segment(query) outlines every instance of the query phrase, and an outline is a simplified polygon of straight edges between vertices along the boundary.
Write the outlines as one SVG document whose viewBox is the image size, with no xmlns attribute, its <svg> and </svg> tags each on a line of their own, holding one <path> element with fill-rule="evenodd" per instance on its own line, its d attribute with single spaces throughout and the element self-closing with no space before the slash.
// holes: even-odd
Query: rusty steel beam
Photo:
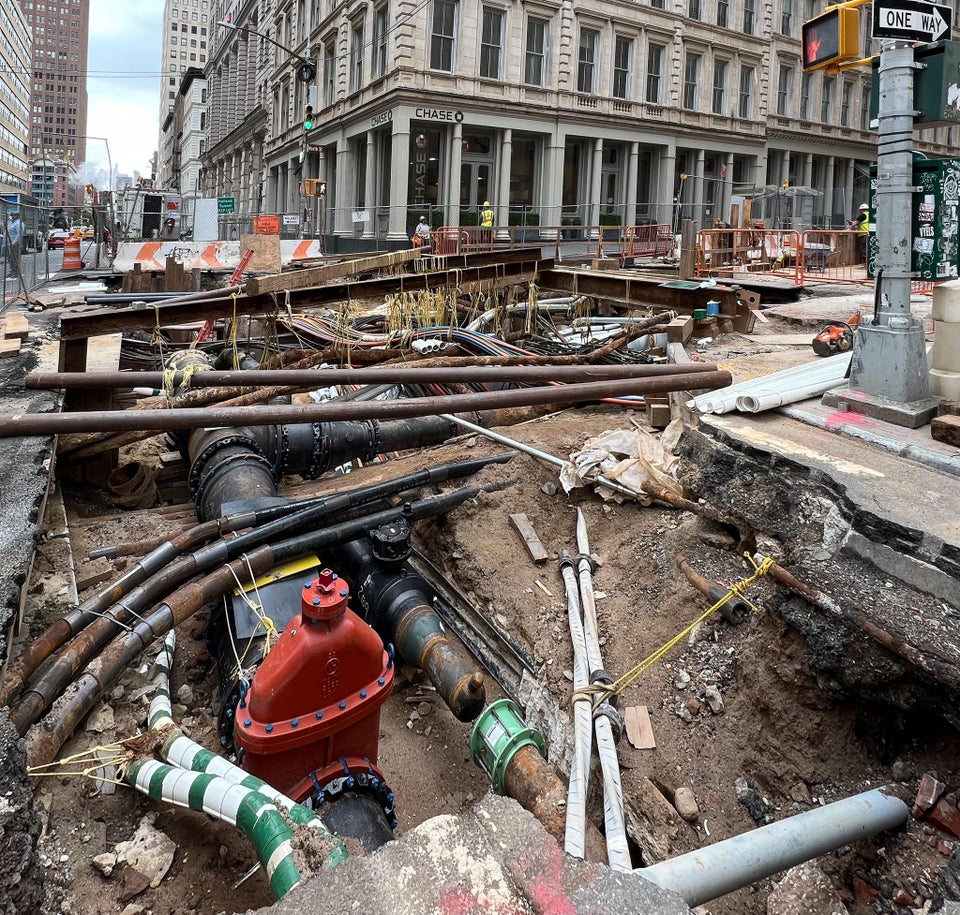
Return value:
<svg viewBox="0 0 960 915">
<path fill-rule="evenodd" d="M 496 263 L 455 265 L 426 274 L 409 274 L 401 276 L 290 291 L 290 305 L 295 308 L 327 306 L 345 301 L 378 300 L 391 293 L 444 287 L 451 284 L 459 287 L 476 282 L 522 282 L 545 267 L 553 267 L 553 260 L 541 258 L 539 249 L 517 249 L 498 257 Z M 277 310 L 277 302 L 272 294 L 263 294 L 256 296 L 225 297 L 191 302 L 155 302 L 148 308 L 101 309 L 93 312 L 66 314 L 61 319 L 61 341 L 68 341 L 150 327 L 207 320 L 213 321 L 234 316 L 271 314 Z"/>
<path fill-rule="evenodd" d="M 730 385 L 732 380 L 729 371 L 618 380 L 554 386 L 531 387 L 479 393 L 383 401 L 332 401 L 320 404 L 282 405 L 262 405 L 247 407 L 77 413 L 15 414 L 0 417 L 0 438 L 80 432 L 127 431 L 148 428 L 159 431 L 215 427 L 234 427 L 349 420 L 395 419 L 514 406 L 526 406 L 544 403 L 568 403 L 598 401 L 604 398 L 669 392 L 674 390 L 713 389 Z"/>
<path fill-rule="evenodd" d="M 691 283 L 691 288 L 681 288 L 668 286 L 659 281 L 623 273 L 555 268 L 548 267 L 544 263 L 538 282 L 542 290 L 576 293 L 591 297 L 610 300 L 637 308 L 655 307 L 690 313 L 695 309 L 705 308 L 708 301 L 714 300 L 720 302 L 721 315 L 735 316 L 739 292 L 731 286 L 719 285 L 703 287 L 698 283 Z"/>
<path fill-rule="evenodd" d="M 169 380 L 161 371 L 36 373 L 25 376 L 25 387 L 29 389 L 93 389 L 138 387 L 161 388 L 168 383 L 178 389 L 182 384 L 189 388 L 282 386 L 395 384 L 448 383 L 586 381 L 709 372 L 717 371 L 717 365 L 704 363 L 662 364 L 622 363 L 595 365 L 525 365 L 434 367 L 387 366 L 361 369 L 332 368 L 304 369 L 207 370 L 190 374 L 177 371 Z"/>
</svg>

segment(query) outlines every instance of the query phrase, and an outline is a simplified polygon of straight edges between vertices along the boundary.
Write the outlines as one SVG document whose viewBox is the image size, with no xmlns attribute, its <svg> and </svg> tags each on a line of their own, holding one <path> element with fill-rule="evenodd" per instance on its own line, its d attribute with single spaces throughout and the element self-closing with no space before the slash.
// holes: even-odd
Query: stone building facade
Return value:
<svg viewBox="0 0 960 915">
<path fill-rule="evenodd" d="M 343 243 L 405 240 L 419 216 L 429 214 L 435 224 L 471 224 L 486 199 L 493 203 L 497 226 L 538 223 L 545 234 L 564 226 L 620 223 L 730 220 L 734 205 L 751 189 L 805 186 L 814 189 L 808 216 L 816 226 L 844 226 L 865 196 L 877 140 L 868 123 L 870 68 L 855 68 L 833 77 L 802 74 L 800 49 L 801 23 L 824 9 L 816 0 L 381 0 L 215 0 L 215 20 L 228 15 L 251 30 L 217 29 L 208 77 L 214 107 L 207 153 L 208 194 L 236 194 L 248 211 L 298 214 L 306 231 L 321 231 Z M 923 133 L 924 149 L 933 156 L 953 153 L 953 129 Z M 314 87 L 297 80 L 297 58 L 256 36 L 257 31 L 318 66 Z M 303 197 L 305 178 L 325 180 L 325 198 Z M 314 127 L 305 133 L 302 112 L 314 100 Z M 862 14 L 862 47 L 869 52 L 869 15 Z"/>
</svg>

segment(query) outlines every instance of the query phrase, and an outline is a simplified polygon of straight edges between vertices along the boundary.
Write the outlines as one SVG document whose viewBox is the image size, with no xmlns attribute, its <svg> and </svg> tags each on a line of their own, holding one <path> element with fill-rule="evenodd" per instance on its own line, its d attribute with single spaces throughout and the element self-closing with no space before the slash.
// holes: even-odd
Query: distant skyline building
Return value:
<svg viewBox="0 0 960 915">
<path fill-rule="evenodd" d="M 168 119 L 173 113 L 181 83 L 189 69 L 203 69 L 207 61 L 211 26 L 209 0 L 165 0 L 162 25 L 161 60 L 161 83 L 158 118 L 157 160 L 155 174 L 162 187 L 162 176 L 169 175 L 172 169 L 174 138 L 164 135 L 164 124 L 170 125 Z"/>
<path fill-rule="evenodd" d="M 87 105 L 87 77 L 90 0 L 46 0 L 42 2 L 24 0 L 20 5 L 33 33 L 32 81 L 29 153 L 31 159 L 46 158 L 66 161 L 77 167 L 86 160 Z"/>
<path fill-rule="evenodd" d="M 4 40 L 0 41 L 0 90 L 2 97 L 0 109 L 0 189 L 4 192 L 25 192 L 28 186 L 29 170 L 27 150 L 30 132 L 30 75 L 29 66 L 32 56 L 32 42 L 29 24 L 17 0 L 0 0 L 0 32 Z"/>
</svg>

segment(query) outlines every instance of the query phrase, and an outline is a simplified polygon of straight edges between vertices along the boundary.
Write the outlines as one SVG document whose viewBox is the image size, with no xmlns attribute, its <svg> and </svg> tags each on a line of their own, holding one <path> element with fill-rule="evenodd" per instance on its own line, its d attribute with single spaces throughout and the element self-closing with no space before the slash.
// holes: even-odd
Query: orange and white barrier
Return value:
<svg viewBox="0 0 960 915">
<path fill-rule="evenodd" d="M 80 237 L 77 235 L 71 235 L 65 240 L 61 270 L 65 271 L 82 270 L 84 265 L 81 259 L 81 250 Z"/>
<path fill-rule="evenodd" d="M 227 271 L 235 269 L 240 262 L 242 254 L 239 240 L 204 243 L 200 242 L 170 241 L 126 242 L 120 243 L 112 268 L 117 272 L 131 271 L 138 262 L 143 271 L 164 271 L 167 257 L 173 258 L 187 269 L 218 270 Z M 316 239 L 280 240 L 281 263 L 286 264 L 299 260 L 321 256 L 320 242 Z"/>
</svg>

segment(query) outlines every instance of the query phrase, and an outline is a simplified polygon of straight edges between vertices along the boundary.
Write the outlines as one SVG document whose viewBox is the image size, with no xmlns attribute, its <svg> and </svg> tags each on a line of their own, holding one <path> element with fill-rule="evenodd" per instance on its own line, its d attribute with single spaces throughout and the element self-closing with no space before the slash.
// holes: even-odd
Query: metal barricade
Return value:
<svg viewBox="0 0 960 915">
<path fill-rule="evenodd" d="M 672 256 L 676 239 L 669 224 L 629 225 L 623 230 L 623 239 L 620 256 L 621 266 L 627 261 L 640 257 L 667 257 Z"/>
<path fill-rule="evenodd" d="M 802 267 L 803 255 L 799 232 L 792 230 L 770 229 L 758 226 L 744 229 L 722 228 L 700 230 L 697 237 L 696 268 L 698 276 L 734 278 L 738 276 L 762 273 L 788 279 L 796 285 L 802 285 Z"/>
<path fill-rule="evenodd" d="M 803 232 L 801 237 L 802 259 L 802 275 L 804 282 L 847 283 L 863 283 L 868 281 L 866 258 L 866 233 L 848 229 L 812 229 Z"/>
</svg>

